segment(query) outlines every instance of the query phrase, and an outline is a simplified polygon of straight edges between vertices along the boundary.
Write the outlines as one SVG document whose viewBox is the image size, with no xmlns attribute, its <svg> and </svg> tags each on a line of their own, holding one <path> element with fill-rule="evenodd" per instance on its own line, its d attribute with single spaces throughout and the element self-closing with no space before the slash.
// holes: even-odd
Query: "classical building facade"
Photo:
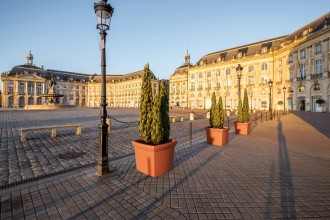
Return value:
<svg viewBox="0 0 330 220">
<path fill-rule="evenodd" d="M 1 73 L 2 85 L 1 103 L 3 108 L 23 108 L 27 105 L 35 105 L 48 104 L 48 98 L 42 96 L 48 93 L 48 85 L 52 76 L 56 76 L 56 81 L 55 94 L 60 94 L 64 96 L 58 99 L 59 104 L 74 105 L 82 107 L 99 107 L 101 102 L 101 76 L 96 74 L 86 74 L 47 69 L 42 67 L 38 67 L 33 64 L 33 56 L 31 52 L 27 55 L 25 64 L 13 67 L 11 71 Z M 106 75 L 107 85 L 106 91 L 108 106 L 115 107 L 139 107 L 142 78 L 144 70 L 122 75 Z M 158 93 L 159 87 L 159 81 L 152 72 L 151 78 L 153 93 Z"/>
<path fill-rule="evenodd" d="M 241 94 L 247 89 L 249 96 L 250 108 L 258 110 L 268 110 L 271 103 L 272 109 L 291 109 L 299 111 L 316 111 L 316 100 L 321 98 L 326 101 L 327 111 L 329 111 L 330 89 L 329 54 L 330 42 L 330 27 L 328 20 L 330 13 L 328 13 L 309 24 L 288 35 L 262 41 L 204 55 L 194 66 L 187 62 L 188 53 L 185 57 L 186 61 L 184 65 L 177 68 L 170 78 L 170 105 L 175 106 L 193 108 L 211 108 L 211 95 L 214 91 L 218 97 L 222 96 L 225 109 L 237 110 L 240 84 Z M 242 76 L 239 82 L 236 70 L 239 63 L 243 68 Z M 267 83 L 271 80 L 273 82 L 272 87 Z"/>
</svg>

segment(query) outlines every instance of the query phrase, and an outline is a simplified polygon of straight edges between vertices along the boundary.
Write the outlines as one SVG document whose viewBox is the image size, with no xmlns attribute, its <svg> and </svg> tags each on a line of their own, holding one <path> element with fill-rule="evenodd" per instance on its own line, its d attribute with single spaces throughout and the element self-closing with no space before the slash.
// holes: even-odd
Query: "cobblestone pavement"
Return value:
<svg viewBox="0 0 330 220">
<path fill-rule="evenodd" d="M 1 122 L 1 178 L 2 184 L 27 178 L 41 176 L 42 178 L 6 187 L 0 190 L 1 204 L 1 212 L 0 219 L 48 219 L 68 218 L 87 219 L 260 219 L 330 218 L 330 141 L 326 135 L 329 130 L 330 119 L 329 114 L 302 113 L 298 116 L 291 114 L 275 120 L 254 125 L 251 135 L 243 136 L 230 133 L 228 144 L 223 147 L 216 147 L 205 144 L 204 127 L 208 125 L 208 120 L 202 118 L 193 122 L 193 146 L 189 146 L 189 127 L 188 114 L 185 122 L 172 124 L 172 137 L 178 140 L 175 156 L 174 169 L 165 175 L 156 178 L 148 177 L 136 171 L 134 158 L 130 141 L 138 138 L 137 127 L 133 124 L 112 123 L 113 130 L 110 134 L 111 146 L 114 150 L 110 157 L 111 164 L 116 170 L 107 176 L 99 178 L 95 176 L 98 145 L 97 141 L 99 118 L 96 109 L 81 109 L 68 112 L 0 112 Z M 71 131 L 60 131 L 57 138 L 51 138 L 49 133 L 37 132 L 28 137 L 28 142 L 20 142 L 18 132 L 20 127 L 53 124 L 83 123 L 83 137 L 78 137 Z M 135 121 L 139 112 L 135 110 L 111 110 L 114 117 L 124 121 Z M 57 155 L 74 151 L 83 153 L 76 158 L 64 160 Z M 304 117 L 317 120 L 321 117 L 328 123 L 322 123 L 316 128 L 307 123 Z M 56 175 L 42 176 L 59 170 Z"/>
</svg>

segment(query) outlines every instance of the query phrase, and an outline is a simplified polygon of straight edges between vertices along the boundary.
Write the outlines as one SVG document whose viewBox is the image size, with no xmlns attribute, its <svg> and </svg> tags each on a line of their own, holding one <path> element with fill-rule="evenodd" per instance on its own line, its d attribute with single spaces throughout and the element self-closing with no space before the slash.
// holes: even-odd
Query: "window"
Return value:
<svg viewBox="0 0 330 220">
<path fill-rule="evenodd" d="M 195 89 L 195 82 L 191 82 L 191 89 Z"/>
<path fill-rule="evenodd" d="M 254 85 L 254 76 L 253 75 L 249 75 L 248 78 L 248 84 L 252 85 L 253 83 Z"/>
<path fill-rule="evenodd" d="M 203 82 L 201 81 L 199 81 L 198 89 L 203 89 Z"/>
<path fill-rule="evenodd" d="M 201 73 L 199 73 L 199 78 L 203 78 L 203 74 Z"/>
<path fill-rule="evenodd" d="M 216 88 L 220 88 L 220 81 L 217 81 L 216 84 Z"/>
<path fill-rule="evenodd" d="M 303 59 L 307 58 L 306 57 L 306 51 L 305 50 L 301 50 L 300 54 L 300 58 Z"/>
<path fill-rule="evenodd" d="M 261 77 L 261 84 L 267 84 L 268 78 L 268 77 L 264 75 L 264 76 Z"/>
<path fill-rule="evenodd" d="M 208 72 L 207 75 L 207 77 L 211 77 L 211 72 Z"/>
<path fill-rule="evenodd" d="M 207 83 L 207 88 L 211 88 L 211 80 L 208 80 Z"/>
<path fill-rule="evenodd" d="M 220 76 L 220 70 L 217 70 L 216 72 L 216 76 Z"/>
<path fill-rule="evenodd" d="M 242 56 L 242 52 L 240 52 L 237 54 L 237 58 L 241 58 Z"/>
<path fill-rule="evenodd" d="M 300 71 L 301 79 L 304 80 L 306 79 L 306 64 L 301 64 L 300 67 Z"/>
<path fill-rule="evenodd" d="M 250 72 L 254 70 L 254 66 L 252 65 L 251 64 L 248 68 L 249 73 Z"/>
<path fill-rule="evenodd" d="M 265 63 L 264 62 L 261 66 L 261 70 L 267 70 L 267 64 Z"/>
<path fill-rule="evenodd" d="M 261 50 L 261 53 L 264 53 L 262 54 L 267 53 L 268 49 L 267 47 L 263 47 Z"/>
<path fill-rule="evenodd" d="M 231 73 L 230 69 L 226 69 L 226 75 L 229 75 Z"/>
<path fill-rule="evenodd" d="M 317 75 L 321 75 L 323 71 L 323 64 L 322 59 L 317 59 L 319 60 L 315 60 L 315 74 Z"/>
<path fill-rule="evenodd" d="M 292 53 L 289 57 L 289 58 L 288 62 L 291 63 L 293 63 L 293 56 Z"/>
<path fill-rule="evenodd" d="M 194 80 L 195 76 L 192 72 L 191 77 L 192 80 L 193 78 Z"/>
<path fill-rule="evenodd" d="M 278 60 L 278 67 L 282 67 L 282 60 L 280 60 L 282 59 Z"/>
<path fill-rule="evenodd" d="M 267 107 L 267 101 L 261 101 L 261 108 L 266 109 Z"/>
<path fill-rule="evenodd" d="M 321 43 L 320 43 L 316 45 L 315 54 L 323 53 L 322 52 L 322 47 Z"/>
</svg>

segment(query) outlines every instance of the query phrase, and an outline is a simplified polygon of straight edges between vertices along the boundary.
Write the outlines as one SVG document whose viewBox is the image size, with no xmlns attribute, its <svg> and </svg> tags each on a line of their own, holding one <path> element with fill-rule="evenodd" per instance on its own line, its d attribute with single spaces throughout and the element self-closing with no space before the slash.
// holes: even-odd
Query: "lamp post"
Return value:
<svg viewBox="0 0 330 220">
<path fill-rule="evenodd" d="M 239 63 L 238 66 L 236 68 L 237 75 L 238 81 L 238 100 L 239 98 L 238 102 L 239 101 L 241 100 L 241 96 L 240 81 L 242 76 L 242 72 L 243 68 Z"/>
<path fill-rule="evenodd" d="M 272 92 L 273 81 L 271 80 L 269 80 L 268 83 L 270 89 L 269 98 L 269 110 L 270 118 L 272 121 L 272 102 L 271 98 Z"/>
<path fill-rule="evenodd" d="M 284 115 L 285 113 L 285 99 L 286 87 L 284 85 L 283 89 L 284 95 L 284 102 L 283 100 L 284 106 Z"/>
<path fill-rule="evenodd" d="M 106 105 L 107 107 L 106 98 L 106 56 L 105 51 L 106 35 L 107 35 L 106 31 L 110 29 L 110 23 L 114 8 L 113 10 L 110 4 L 107 4 L 107 0 L 102 0 L 98 3 L 94 3 L 94 8 L 97 19 L 97 24 L 96 28 L 100 30 L 101 42 L 100 41 L 101 59 L 101 104 L 100 102 L 101 110 L 100 115 L 101 119 L 101 123 L 99 127 L 100 134 L 99 141 L 99 157 L 97 171 L 97 175 L 101 176 L 109 173 L 108 154 L 108 129 L 109 125 L 106 122 L 107 114 Z"/>
</svg>

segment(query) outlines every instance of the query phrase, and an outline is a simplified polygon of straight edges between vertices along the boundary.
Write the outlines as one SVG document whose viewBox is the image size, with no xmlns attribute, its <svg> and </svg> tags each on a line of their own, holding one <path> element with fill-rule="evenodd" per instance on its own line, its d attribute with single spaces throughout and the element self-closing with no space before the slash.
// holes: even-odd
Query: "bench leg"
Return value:
<svg viewBox="0 0 330 220">
<path fill-rule="evenodd" d="M 180 117 L 180 121 L 183 122 L 184 121 L 184 117 Z"/>
<path fill-rule="evenodd" d="M 26 141 L 26 132 L 25 131 L 21 131 L 21 141 Z"/>
<path fill-rule="evenodd" d="M 52 138 L 56 137 L 56 129 L 54 129 L 56 128 L 52 129 L 52 133 L 51 136 Z"/>
<path fill-rule="evenodd" d="M 173 119 L 172 117 L 172 121 L 174 124 L 176 119 L 174 117 Z"/>
<path fill-rule="evenodd" d="M 77 129 L 76 133 L 77 135 L 81 135 L 82 131 L 81 130 L 81 126 L 78 126 Z"/>
</svg>

